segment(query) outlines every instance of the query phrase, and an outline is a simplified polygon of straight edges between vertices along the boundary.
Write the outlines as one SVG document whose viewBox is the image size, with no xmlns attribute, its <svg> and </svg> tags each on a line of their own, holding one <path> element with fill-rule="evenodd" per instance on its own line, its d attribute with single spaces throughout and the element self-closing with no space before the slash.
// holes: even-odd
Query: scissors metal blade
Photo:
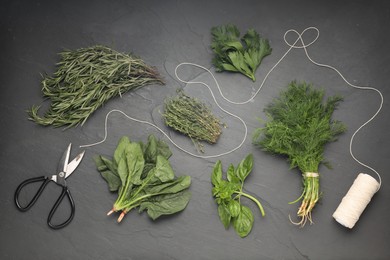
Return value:
<svg viewBox="0 0 390 260">
<path fill-rule="evenodd" d="M 65 179 L 69 177 L 74 171 L 77 168 L 81 161 L 84 155 L 85 151 L 83 151 L 74 158 L 67 166 L 65 174 Z"/>
<path fill-rule="evenodd" d="M 67 172 L 67 168 L 69 160 L 70 153 L 71 147 L 71 143 L 70 143 L 65 151 L 62 156 L 59 162 L 57 169 L 57 173 L 63 172 L 65 173 Z"/>
</svg>

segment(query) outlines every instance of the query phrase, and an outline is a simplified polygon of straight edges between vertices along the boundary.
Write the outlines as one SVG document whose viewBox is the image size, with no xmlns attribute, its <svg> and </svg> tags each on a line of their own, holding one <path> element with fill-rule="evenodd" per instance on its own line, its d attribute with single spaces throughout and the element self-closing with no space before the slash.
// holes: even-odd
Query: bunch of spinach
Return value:
<svg viewBox="0 0 390 260">
<path fill-rule="evenodd" d="M 250 154 L 240 162 L 236 168 L 231 163 L 226 172 L 227 179 L 223 178 L 222 166 L 220 160 L 217 161 L 214 167 L 211 180 L 213 185 L 212 193 L 218 205 L 218 213 L 221 221 L 227 230 L 232 222 L 237 234 L 241 237 L 246 237 L 250 232 L 253 226 L 254 221 L 254 217 L 250 208 L 241 204 L 241 196 L 247 197 L 256 203 L 260 210 L 262 216 L 266 216 L 264 210 L 260 202 L 254 197 L 248 194 L 243 191 L 244 181 L 253 169 L 253 155 Z"/>
<path fill-rule="evenodd" d="M 120 222 L 127 213 L 134 208 L 139 207 L 139 212 L 146 210 L 149 216 L 154 220 L 163 215 L 173 214 L 183 210 L 187 205 L 191 196 L 188 190 L 191 183 L 191 176 L 184 176 L 176 177 L 172 168 L 168 160 L 172 153 L 166 143 L 150 135 L 146 144 L 139 142 L 132 142 L 125 136 L 121 138 L 115 151 L 112 160 L 100 155 L 95 157 L 95 162 L 99 171 L 108 184 L 110 191 L 118 191 L 118 196 L 111 211 L 107 215 L 115 212 L 122 211 L 117 221 Z"/>
<path fill-rule="evenodd" d="M 211 28 L 212 40 L 211 47 L 215 54 L 215 56 L 212 61 L 218 72 L 227 71 L 236 72 L 240 72 L 254 81 L 256 80 L 255 76 L 255 72 L 261 63 L 263 58 L 272 53 L 272 50 L 267 39 L 263 39 L 254 29 L 249 29 L 245 35 L 240 40 L 240 33 L 238 29 L 235 25 L 229 24 L 227 25 L 219 26 Z"/>
</svg>

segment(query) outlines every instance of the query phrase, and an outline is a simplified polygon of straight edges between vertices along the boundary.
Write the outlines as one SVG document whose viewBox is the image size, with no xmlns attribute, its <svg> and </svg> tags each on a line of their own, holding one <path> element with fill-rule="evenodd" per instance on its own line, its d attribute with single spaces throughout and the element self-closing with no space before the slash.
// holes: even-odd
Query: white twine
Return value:
<svg viewBox="0 0 390 260">
<path fill-rule="evenodd" d="M 224 96 L 218 82 L 210 70 L 200 65 L 187 62 L 180 63 L 175 69 L 175 77 L 181 82 L 189 85 L 192 84 L 199 84 L 208 88 L 217 106 L 225 113 L 239 120 L 244 125 L 244 134 L 243 139 L 238 146 L 226 152 L 213 155 L 197 155 L 182 148 L 177 144 L 160 128 L 156 125 L 152 123 L 134 118 L 119 110 L 115 109 L 108 112 L 106 116 L 104 125 L 105 133 L 103 140 L 90 144 L 82 145 L 79 147 L 88 147 L 104 143 L 107 137 L 107 121 L 110 114 L 114 112 L 119 112 L 131 120 L 152 126 L 165 135 L 168 140 L 176 147 L 180 150 L 194 157 L 207 159 L 208 158 L 213 158 L 223 156 L 232 153 L 241 147 L 247 138 L 247 126 L 243 119 L 236 115 L 222 108 L 217 101 L 213 92 L 209 85 L 203 82 L 191 81 L 185 81 L 178 76 L 177 71 L 180 66 L 187 65 L 196 67 L 204 70 L 211 75 L 222 98 L 229 103 L 236 105 L 241 105 L 249 103 L 257 96 L 270 74 L 280 63 L 292 49 L 303 49 L 309 61 L 318 66 L 330 69 L 336 72 L 343 80 L 348 85 L 356 89 L 376 91 L 380 97 L 380 102 L 379 107 L 372 117 L 359 127 L 353 134 L 350 140 L 349 151 L 352 158 L 359 164 L 375 173 L 379 180 L 376 191 L 380 190 L 381 182 L 381 176 L 375 169 L 357 159 L 353 153 L 353 142 L 357 133 L 377 116 L 381 110 L 383 105 L 383 94 L 376 88 L 355 85 L 349 82 L 335 67 L 317 62 L 312 59 L 308 53 L 307 48 L 318 40 L 319 36 L 319 30 L 315 27 L 308 27 L 300 33 L 292 28 L 284 33 L 284 40 L 289 48 L 268 72 L 265 76 L 257 91 L 248 100 L 241 102 L 236 102 L 230 100 Z M 303 36 L 307 31 L 314 31 L 316 34 L 315 38 L 309 43 L 305 43 Z M 295 34 L 297 37 L 293 43 L 289 43 L 287 39 L 287 34 Z M 297 45 L 300 41 L 301 45 Z"/>
<path fill-rule="evenodd" d="M 360 217 L 364 210 L 371 200 L 373 196 L 379 188 L 379 184 L 374 178 L 367 174 L 360 173 L 357 177 L 347 193 L 332 216 L 338 222 L 344 226 L 352 229 Z"/>
<path fill-rule="evenodd" d="M 315 172 L 305 172 L 304 175 L 306 177 L 313 177 L 314 178 L 319 177 L 319 174 Z"/>
</svg>

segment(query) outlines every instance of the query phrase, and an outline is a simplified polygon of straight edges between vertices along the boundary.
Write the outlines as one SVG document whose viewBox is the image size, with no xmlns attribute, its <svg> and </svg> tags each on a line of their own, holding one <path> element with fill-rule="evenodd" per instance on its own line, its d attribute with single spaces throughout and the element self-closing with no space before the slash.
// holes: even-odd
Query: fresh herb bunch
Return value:
<svg viewBox="0 0 390 260">
<path fill-rule="evenodd" d="M 42 118 L 38 113 L 40 106 L 33 106 L 28 112 L 30 119 L 39 124 L 44 125 L 52 125 L 56 127 L 65 126 L 70 127 L 84 124 L 90 115 L 110 99 L 116 96 L 120 96 L 128 91 L 150 84 L 162 84 L 164 83 L 158 72 L 155 68 L 149 66 L 141 59 L 130 54 L 121 53 L 104 46 L 94 46 L 87 48 L 83 48 L 76 50 L 66 50 L 60 53 L 61 60 L 57 65 L 57 70 L 52 77 L 48 76 L 44 77 L 42 83 L 42 91 L 44 96 L 51 101 L 50 107 Z"/>
<path fill-rule="evenodd" d="M 191 195 L 188 189 L 191 183 L 191 176 L 184 176 L 176 177 L 172 168 L 168 160 L 172 154 L 165 142 L 158 140 L 152 135 L 150 135 L 146 144 L 139 142 L 131 142 L 127 136 L 121 138 L 116 149 L 112 161 L 100 155 L 94 158 L 97 167 L 101 174 L 108 184 L 110 191 L 118 192 L 118 196 L 111 211 L 107 215 L 120 211 L 121 213 L 117 222 L 121 222 L 124 216 L 132 209 L 139 207 L 139 212 L 146 210 L 149 216 L 154 220 L 163 215 L 173 214 L 183 210 L 187 205 L 190 199 Z"/>
<path fill-rule="evenodd" d="M 248 194 L 243 191 L 244 181 L 253 169 L 253 155 L 250 154 L 240 162 L 236 168 L 231 163 L 229 166 L 226 173 L 226 180 L 223 176 L 221 161 L 217 161 L 214 167 L 211 179 L 213 186 L 212 193 L 218 205 L 218 213 L 221 221 L 226 229 L 232 224 L 237 234 L 241 237 L 246 237 L 250 232 L 253 226 L 254 221 L 254 217 L 250 208 L 241 204 L 241 197 L 243 196 L 248 198 L 255 202 L 259 208 L 262 216 L 266 216 L 264 210 L 260 202 L 254 197 Z"/>
<path fill-rule="evenodd" d="M 196 98 L 190 97 L 182 91 L 178 91 L 178 95 L 174 97 L 168 98 L 164 101 L 164 112 L 162 115 L 165 120 L 166 125 L 190 137 L 199 151 L 203 152 L 203 147 L 200 141 L 206 141 L 211 144 L 216 143 L 222 132 L 221 122 L 211 111 L 210 107 Z"/>
<path fill-rule="evenodd" d="M 254 75 L 263 58 L 272 53 L 272 50 L 267 39 L 262 38 L 254 29 L 249 29 L 245 35 L 240 40 L 240 33 L 238 29 L 235 25 L 229 24 L 211 28 L 212 40 L 211 47 L 215 54 L 215 56 L 212 61 L 218 72 L 227 71 L 236 72 L 240 72 L 254 81 L 256 80 L 255 75 Z"/>
<path fill-rule="evenodd" d="M 332 115 L 337 106 L 342 99 L 340 96 L 329 97 L 323 104 L 324 96 L 324 91 L 315 89 L 311 84 L 293 82 L 289 84 L 287 91 L 282 91 L 279 97 L 273 100 L 265 109 L 268 120 L 263 128 L 256 129 L 253 142 L 264 150 L 272 153 L 287 156 L 291 168 L 297 167 L 302 172 L 303 178 L 303 190 L 302 195 L 293 203 L 303 200 L 297 214 L 301 219 L 297 224 L 304 226 L 308 219 L 312 223 L 311 213 L 317 202 L 320 196 L 319 173 L 318 175 L 319 165 L 323 163 L 330 168 L 329 163 L 324 162 L 324 148 L 327 143 L 337 140 L 336 136 L 344 132 L 346 128 L 341 122 L 332 119 Z"/>
</svg>

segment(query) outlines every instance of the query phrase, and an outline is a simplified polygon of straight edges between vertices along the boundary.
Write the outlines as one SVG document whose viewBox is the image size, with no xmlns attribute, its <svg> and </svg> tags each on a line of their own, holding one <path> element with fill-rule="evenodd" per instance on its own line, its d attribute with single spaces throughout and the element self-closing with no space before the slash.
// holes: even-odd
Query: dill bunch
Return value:
<svg viewBox="0 0 390 260">
<path fill-rule="evenodd" d="M 315 89 L 309 84 L 292 81 L 289 85 L 286 91 L 282 91 L 279 97 L 273 100 L 264 110 L 269 120 L 265 124 L 264 128 L 257 128 L 254 133 L 253 142 L 264 150 L 271 153 L 284 155 L 288 158 L 291 168 L 297 167 L 302 172 L 303 180 L 303 190 L 302 194 L 294 203 L 302 200 L 301 206 L 298 210 L 297 215 L 301 220 L 296 224 L 304 226 L 308 219 L 312 223 L 311 213 L 317 202 L 320 196 L 320 189 L 318 169 L 320 164 L 323 163 L 330 168 L 329 163 L 324 162 L 324 148 L 327 143 L 337 140 L 336 136 L 344 132 L 346 128 L 340 121 L 334 120 L 331 117 L 339 102 L 342 101 L 342 97 L 338 96 L 329 97 L 324 103 L 324 91 Z"/>
<path fill-rule="evenodd" d="M 51 125 L 58 127 L 67 125 L 67 128 L 81 124 L 82 126 L 92 113 L 110 99 L 116 96 L 120 96 L 128 91 L 150 84 L 164 84 L 163 80 L 156 69 L 148 65 L 141 59 L 130 54 L 121 53 L 104 46 L 97 45 L 91 47 L 74 50 L 66 50 L 60 53 L 61 60 L 57 65 L 57 69 L 53 76 L 44 76 L 42 83 L 42 88 L 43 96 L 51 101 L 50 107 L 42 117 L 38 115 L 39 106 L 34 105 L 28 111 L 31 120 L 41 125 Z"/>
<path fill-rule="evenodd" d="M 165 120 L 166 125 L 183 134 L 189 136 L 200 152 L 203 152 L 203 147 L 200 141 L 205 141 L 211 144 L 216 143 L 222 132 L 221 122 L 211 111 L 210 107 L 196 98 L 190 97 L 182 91 L 179 91 L 177 96 L 165 99 L 164 104 L 164 112 L 162 115 Z"/>
</svg>

